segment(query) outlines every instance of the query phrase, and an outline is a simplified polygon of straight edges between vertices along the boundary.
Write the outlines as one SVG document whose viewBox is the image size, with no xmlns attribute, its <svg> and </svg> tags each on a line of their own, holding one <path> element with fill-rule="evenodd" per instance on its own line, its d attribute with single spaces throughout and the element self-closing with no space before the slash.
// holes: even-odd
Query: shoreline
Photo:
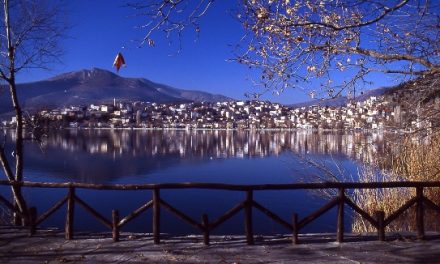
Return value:
<svg viewBox="0 0 440 264">
<path fill-rule="evenodd" d="M 185 128 L 162 128 L 156 127 L 152 128 L 138 127 L 76 127 L 63 127 L 61 128 L 49 128 L 48 130 L 58 131 L 69 130 L 125 130 L 148 131 L 253 131 L 257 132 L 274 131 L 287 132 L 285 131 L 297 132 L 301 131 L 308 132 L 330 132 L 345 133 L 349 132 L 370 133 L 393 133 L 404 134 L 415 133 L 412 131 L 397 129 L 319 129 L 315 128 L 311 129 L 303 128 L 193 128 L 189 129 Z M 12 130 L 16 127 L 8 127 L 0 126 L 0 129 L 5 130 Z M 26 126 L 24 129 L 26 130 Z"/>
</svg>

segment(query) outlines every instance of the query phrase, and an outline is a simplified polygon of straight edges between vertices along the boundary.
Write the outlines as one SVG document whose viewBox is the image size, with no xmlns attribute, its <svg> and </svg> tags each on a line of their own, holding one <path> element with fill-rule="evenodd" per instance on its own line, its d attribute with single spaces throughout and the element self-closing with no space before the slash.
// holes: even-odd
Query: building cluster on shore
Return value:
<svg viewBox="0 0 440 264">
<path fill-rule="evenodd" d="M 116 128 L 121 127 L 155 128 L 216 129 L 269 129 L 273 128 L 286 129 L 298 128 L 309 129 L 385 129 L 391 127 L 408 127 L 419 128 L 430 124 L 418 120 L 418 116 L 410 111 L 416 112 L 417 109 L 402 108 L 396 99 L 388 96 L 372 96 L 361 102 L 352 101 L 341 107 L 314 105 L 303 107 L 291 107 L 265 101 L 245 101 L 173 103 L 165 104 L 142 102 L 118 102 L 85 106 L 71 106 L 60 109 L 43 110 L 32 116 L 33 121 L 47 126 L 58 127 Z M 3 121 L 3 126 L 14 126 L 15 118 L 9 121 Z M 435 100 L 435 106 L 439 108 L 440 100 Z"/>
</svg>

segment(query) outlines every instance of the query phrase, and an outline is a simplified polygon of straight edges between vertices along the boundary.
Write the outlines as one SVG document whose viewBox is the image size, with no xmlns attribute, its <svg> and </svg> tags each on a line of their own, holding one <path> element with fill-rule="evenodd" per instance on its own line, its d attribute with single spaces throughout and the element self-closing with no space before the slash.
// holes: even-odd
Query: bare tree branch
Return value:
<svg viewBox="0 0 440 264">
<path fill-rule="evenodd" d="M 235 61 L 256 69 L 262 75 L 258 84 L 263 90 L 260 95 L 266 90 L 281 93 L 286 89 L 304 86 L 317 86 L 324 93 L 330 96 L 341 95 L 346 92 L 355 94 L 357 87 L 368 84 L 370 74 L 375 72 L 399 75 L 404 78 L 426 74 L 434 74 L 440 72 L 440 2 L 431 0 L 359 0 L 321 1 L 299 0 L 294 1 L 284 0 L 237 0 L 237 17 L 246 31 L 242 41 L 237 44 Z M 150 40 L 153 34 L 163 31 L 168 39 L 173 31 L 179 38 L 184 30 L 194 25 L 199 30 L 199 20 L 211 6 L 213 1 L 199 0 L 195 2 L 186 0 L 173 1 L 165 0 L 157 0 L 142 4 L 133 4 L 141 16 L 143 13 L 148 23 L 142 28 L 147 29 L 144 41 Z M 201 9 L 201 15 L 195 15 Z"/>
</svg>

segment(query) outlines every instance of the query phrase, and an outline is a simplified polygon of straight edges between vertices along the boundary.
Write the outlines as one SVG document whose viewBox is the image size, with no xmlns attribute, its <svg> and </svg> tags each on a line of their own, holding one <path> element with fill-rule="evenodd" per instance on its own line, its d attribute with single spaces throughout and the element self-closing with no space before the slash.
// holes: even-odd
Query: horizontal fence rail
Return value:
<svg viewBox="0 0 440 264">
<path fill-rule="evenodd" d="M 338 189 L 342 188 L 347 189 L 374 189 L 383 188 L 434 187 L 440 187 L 440 181 L 430 181 L 426 182 L 414 181 L 390 182 L 330 182 L 308 183 L 276 184 L 243 185 L 214 183 L 195 183 L 191 182 L 175 183 L 147 184 L 101 184 L 79 183 L 68 182 L 60 183 L 36 182 L 30 182 L 26 181 L 18 182 L 10 182 L 6 180 L 1 180 L 0 185 L 10 185 L 26 187 L 43 188 L 65 188 L 72 187 L 84 189 L 113 190 L 142 190 L 165 189 L 212 189 L 237 191 L 258 190 L 284 190 L 307 189 Z"/>
<path fill-rule="evenodd" d="M 68 193 L 45 212 L 39 215 L 35 207 L 29 209 L 29 229 L 31 234 L 35 234 L 37 226 L 66 204 L 65 239 L 72 239 L 74 234 L 74 223 L 75 205 L 79 205 L 111 231 L 114 242 L 118 241 L 121 228 L 140 215 L 148 210 L 152 210 L 152 227 L 154 244 L 160 243 L 160 237 L 161 209 L 166 210 L 182 221 L 200 231 L 203 235 L 203 242 L 208 245 L 210 241 L 210 232 L 241 211 L 244 210 L 244 228 L 247 244 L 254 245 L 253 218 L 253 209 L 256 209 L 292 233 L 292 243 L 299 243 L 298 235 L 303 228 L 334 207 L 337 207 L 336 241 L 344 242 L 344 206 L 350 207 L 377 230 L 379 241 L 384 241 L 386 227 L 414 205 L 416 209 L 417 238 L 423 239 L 425 235 L 424 221 L 425 213 L 425 206 L 440 212 L 440 206 L 427 198 L 424 194 L 424 188 L 440 187 L 440 182 L 371 182 L 367 183 L 347 182 L 302 183 L 288 184 L 239 185 L 211 183 L 174 183 L 152 184 L 116 184 L 112 185 L 79 183 L 12 182 L 6 181 L 0 181 L 0 185 L 33 188 L 66 188 Z M 203 214 L 200 221 L 195 220 L 162 199 L 159 191 L 167 189 L 207 189 L 245 192 L 245 199 L 216 219 L 210 220 L 207 214 Z M 302 218 L 297 214 L 293 212 L 291 221 L 287 221 L 254 200 L 253 196 L 255 191 L 280 190 L 312 190 L 316 189 L 333 189 L 338 191 L 336 196 L 314 212 Z M 151 200 L 147 201 L 139 207 L 122 218 L 117 209 L 112 210 L 110 219 L 106 218 L 76 194 L 76 189 L 109 190 L 152 190 Z M 371 215 L 364 210 L 345 194 L 347 190 L 364 189 L 383 189 L 385 188 L 415 188 L 417 194 L 408 200 L 398 209 L 386 217 L 384 211 L 378 211 Z M 0 195 L 0 202 L 14 212 L 19 213 L 13 204 Z"/>
</svg>

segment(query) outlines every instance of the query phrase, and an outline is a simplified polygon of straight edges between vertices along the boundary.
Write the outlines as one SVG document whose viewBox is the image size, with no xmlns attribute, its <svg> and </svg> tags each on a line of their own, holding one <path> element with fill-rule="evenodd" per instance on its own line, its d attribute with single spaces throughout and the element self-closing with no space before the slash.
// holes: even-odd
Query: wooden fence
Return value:
<svg viewBox="0 0 440 264">
<path fill-rule="evenodd" d="M 75 205 L 78 204 L 98 220 L 111 231 L 114 241 L 119 241 L 119 234 L 122 227 L 147 210 L 152 209 L 153 220 L 152 225 L 154 243 L 160 243 L 160 237 L 161 209 L 165 209 L 173 214 L 179 219 L 196 228 L 203 234 L 205 245 L 210 243 L 210 232 L 239 212 L 244 209 L 244 223 L 246 240 L 249 245 L 254 244 L 253 220 L 253 209 L 257 209 L 274 221 L 284 227 L 292 233 L 292 243 L 299 243 L 298 234 L 303 228 L 334 207 L 337 207 L 337 242 L 344 242 L 344 205 L 348 206 L 371 224 L 377 231 L 379 241 L 385 241 L 385 228 L 412 206 L 416 206 L 416 214 L 417 234 L 418 238 L 423 239 L 425 235 L 424 221 L 425 211 L 425 205 L 440 212 L 440 207 L 424 195 L 424 188 L 440 187 L 440 182 L 382 182 L 360 183 L 338 183 L 334 182 L 320 183 L 275 184 L 253 185 L 239 185 L 208 183 L 183 183 L 106 185 L 102 184 L 66 183 L 14 182 L 0 181 L 0 185 L 15 185 L 30 188 L 62 188 L 67 189 L 67 195 L 39 216 L 35 207 L 29 209 L 29 228 L 31 234 L 35 234 L 37 225 L 38 226 L 66 203 L 65 239 L 72 239 L 74 234 L 73 230 L 74 222 Z M 236 191 L 245 193 L 245 199 L 216 219 L 212 220 L 205 213 L 201 217 L 201 221 L 195 220 L 162 199 L 159 192 L 166 189 L 207 189 Z M 301 219 L 297 214 L 293 213 L 291 221 L 287 221 L 255 201 L 253 197 L 255 191 L 282 190 L 311 190 L 314 189 L 333 189 L 338 191 L 337 195 L 327 203 L 317 210 Z M 152 190 L 152 198 L 140 207 L 121 218 L 117 209 L 112 211 L 111 220 L 105 217 L 75 194 L 77 189 L 112 190 Z M 416 195 L 407 201 L 396 211 L 386 216 L 383 211 L 379 211 L 372 215 L 366 212 L 346 195 L 346 190 L 363 189 L 382 189 L 385 188 L 412 188 L 416 189 Z M 0 195 L 0 201 L 13 211 L 17 212 L 12 203 Z"/>
</svg>

